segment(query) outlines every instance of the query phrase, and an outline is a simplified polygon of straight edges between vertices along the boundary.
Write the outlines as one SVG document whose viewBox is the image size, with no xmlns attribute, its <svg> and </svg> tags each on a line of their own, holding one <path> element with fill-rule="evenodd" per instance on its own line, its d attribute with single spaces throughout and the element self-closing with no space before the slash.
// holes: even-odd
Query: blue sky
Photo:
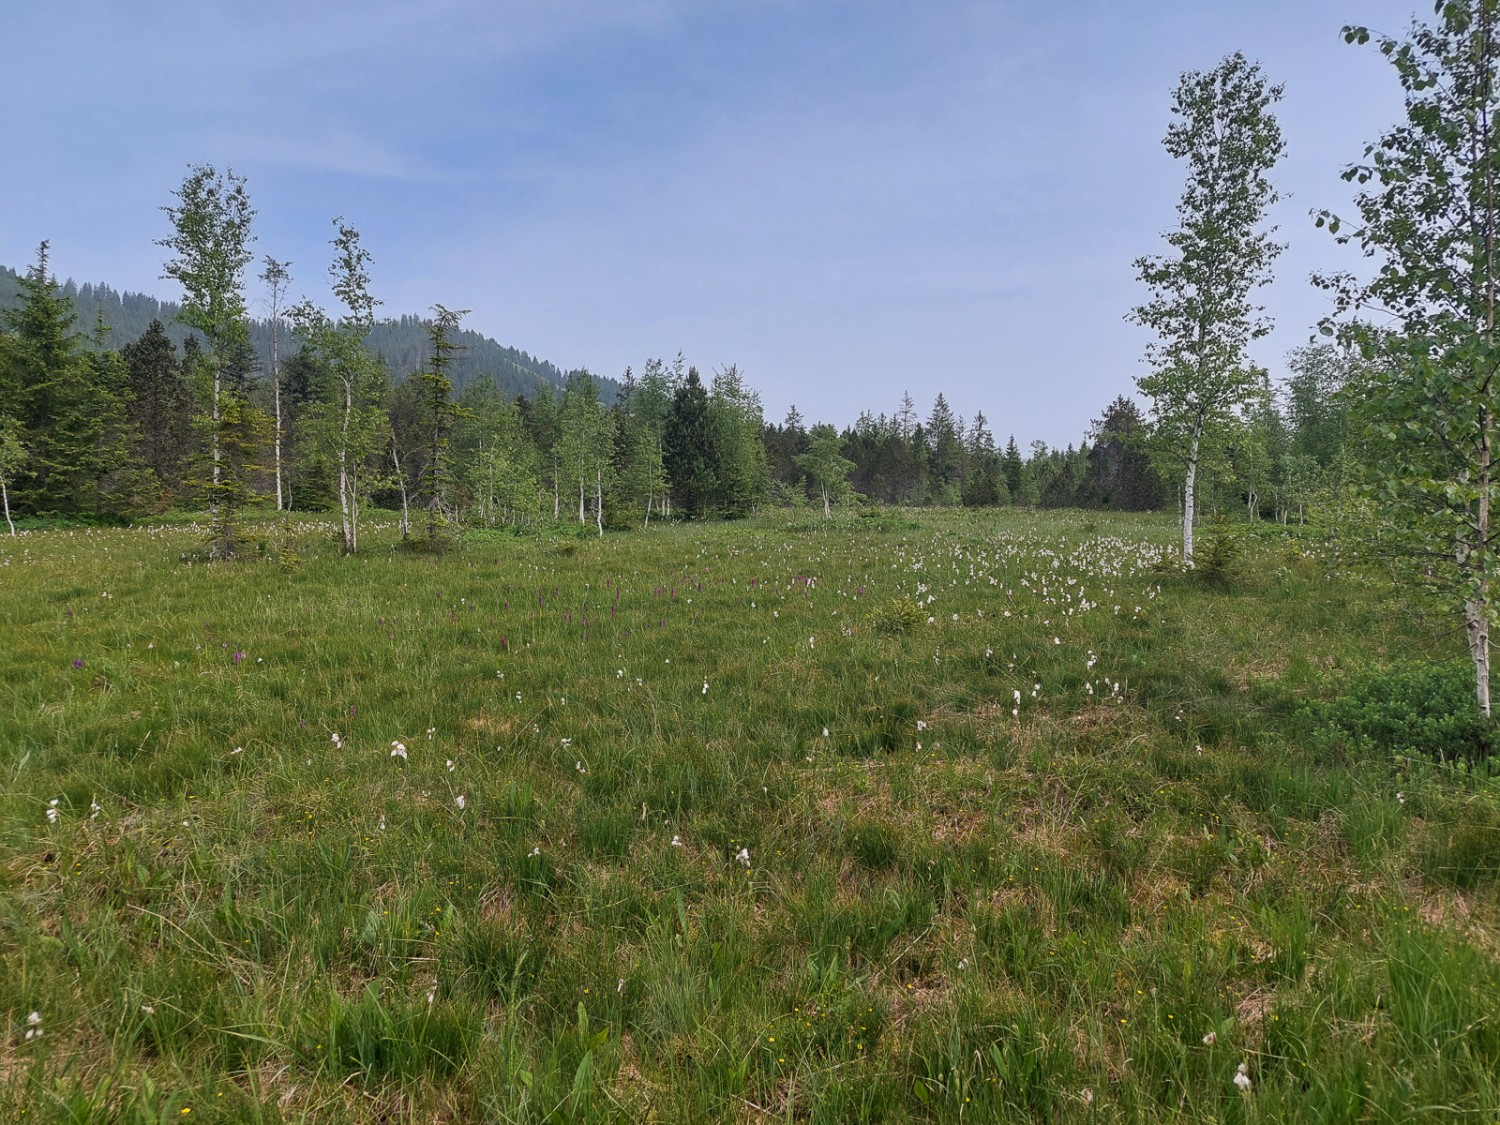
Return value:
<svg viewBox="0 0 1500 1125">
<path fill-rule="evenodd" d="M 168 233 L 162 207 L 192 161 L 243 173 L 259 213 L 257 253 L 293 260 L 294 294 L 324 299 L 331 217 L 342 214 L 362 232 L 386 312 L 421 312 L 435 303 L 472 310 L 465 324 L 558 364 L 610 375 L 680 350 L 703 371 L 736 362 L 776 420 L 795 402 L 806 418 L 849 424 L 861 409 L 892 412 L 908 389 L 924 413 L 940 389 L 965 418 L 982 409 L 995 433 L 1057 445 L 1077 441 L 1110 398 L 1132 390 L 1146 338 L 1123 317 L 1144 295 L 1130 264 L 1173 225 L 1182 172 L 1160 147 L 1177 76 L 1241 49 L 1287 89 L 1279 113 L 1288 142 L 1276 219 L 1289 246 L 1263 299 L 1278 323 L 1256 354 L 1275 374 L 1327 307 L 1306 279 L 1315 269 L 1358 267 L 1357 255 L 1313 228 L 1307 210 L 1347 203 L 1339 171 L 1400 112 L 1399 87 L 1373 47 L 1347 47 L 1337 33 L 1346 22 L 1402 33 L 1417 6 L 1412 0 L 1057 0 L 1053 3 L 943 0 L 480 0 L 219 3 L 212 0 L 14 3 L 0 18 L 0 72 L 7 74 L 6 148 L 0 159 L 0 263 L 22 267 L 47 237 L 58 274 L 175 298 L 153 241 Z"/>
</svg>

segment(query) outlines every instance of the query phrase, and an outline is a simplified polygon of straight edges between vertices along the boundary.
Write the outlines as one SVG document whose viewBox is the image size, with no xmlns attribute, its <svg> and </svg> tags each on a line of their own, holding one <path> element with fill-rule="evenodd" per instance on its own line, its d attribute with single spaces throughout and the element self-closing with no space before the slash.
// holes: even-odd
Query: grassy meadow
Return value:
<svg viewBox="0 0 1500 1125">
<path fill-rule="evenodd" d="M 1464 658 L 1459 621 L 1328 555 L 1316 537 L 1272 527 L 1242 538 L 1242 573 L 1220 585 L 1177 574 L 1168 518 L 903 512 L 827 523 L 800 515 L 585 538 L 473 533 L 439 557 L 400 549 L 391 521 L 370 531 L 364 556 L 340 558 L 329 522 L 259 523 L 245 562 L 206 565 L 200 526 L 44 531 L 0 540 L 0 1116 L 5 1122 L 241 1122 L 1484 1121 L 1500 1118 L 1500 787 L 1488 772 L 1402 754 L 1319 721 L 1364 670 Z"/>
</svg>

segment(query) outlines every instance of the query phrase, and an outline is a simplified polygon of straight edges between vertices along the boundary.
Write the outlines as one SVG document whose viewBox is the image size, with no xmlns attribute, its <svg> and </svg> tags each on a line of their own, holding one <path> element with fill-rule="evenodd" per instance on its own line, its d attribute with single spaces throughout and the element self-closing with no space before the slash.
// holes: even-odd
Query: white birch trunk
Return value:
<svg viewBox="0 0 1500 1125">
<path fill-rule="evenodd" d="M 225 531 L 221 523 L 220 508 L 221 455 L 220 442 L 220 417 L 221 371 L 217 354 L 214 358 L 214 368 L 211 409 L 211 439 L 212 481 L 213 487 L 210 506 L 211 518 L 215 541 L 213 550 L 216 554 L 219 549 L 219 542 Z"/>
<path fill-rule="evenodd" d="M 493 526 L 496 521 L 495 512 L 495 499 L 496 449 L 492 446 L 488 456 L 487 465 L 488 469 L 484 511 L 482 517 L 486 526 Z"/>
<path fill-rule="evenodd" d="M 1195 425 L 1190 446 L 1183 497 L 1183 561 L 1185 566 L 1191 568 L 1193 564 L 1193 536 L 1196 498 L 1195 491 L 1202 427 L 1201 422 Z"/>
<path fill-rule="evenodd" d="M 337 455 L 339 467 L 338 474 L 338 486 L 341 515 L 341 525 L 344 550 L 348 553 L 352 551 L 351 542 L 352 534 L 350 504 L 349 481 L 347 470 L 346 451 L 340 448 Z"/>
<path fill-rule="evenodd" d="M 352 412 L 352 388 L 347 379 L 343 381 L 344 395 L 344 411 L 338 455 L 339 471 L 339 490 L 345 552 L 351 554 L 357 549 L 357 510 L 355 506 L 353 477 L 348 464 L 349 430 Z"/>
<path fill-rule="evenodd" d="M 402 513 L 400 528 L 403 541 L 410 538 L 410 520 L 409 497 L 400 461 L 394 433 L 392 433 L 392 447 L 393 463 L 396 470 L 398 484 L 401 492 L 402 502 Z"/>
<path fill-rule="evenodd" d="M 1465 602 L 1465 617 L 1471 656 L 1474 666 L 1476 685 L 1476 697 L 1480 711 L 1487 718 L 1491 716 L 1489 643 L 1488 629 L 1490 606 L 1488 552 L 1492 459 L 1491 434 L 1493 426 L 1492 415 L 1486 410 L 1484 416 L 1484 432 L 1481 440 L 1478 496 L 1474 544 L 1476 579 L 1473 593 Z"/>
<path fill-rule="evenodd" d="M 8 526 L 10 535 L 14 537 L 17 533 L 11 515 L 8 502 L 8 492 L 4 478 L 0 475 L 0 505 L 3 505 L 5 519 Z"/>
<path fill-rule="evenodd" d="M 597 470 L 596 475 L 596 523 L 599 536 L 603 537 L 602 518 L 602 470 Z"/>
<path fill-rule="evenodd" d="M 279 311 L 273 307 L 272 312 L 272 374 L 274 417 L 274 464 L 276 495 L 276 508 L 278 512 L 284 510 L 283 485 L 283 461 L 282 457 L 283 435 L 283 417 L 280 392 L 281 384 L 279 357 Z"/>
<path fill-rule="evenodd" d="M 1470 598 L 1465 601 L 1465 617 L 1471 658 L 1474 666 L 1476 697 L 1480 711 L 1486 717 L 1491 717 L 1489 641 L 1487 615 L 1482 600 Z"/>
</svg>

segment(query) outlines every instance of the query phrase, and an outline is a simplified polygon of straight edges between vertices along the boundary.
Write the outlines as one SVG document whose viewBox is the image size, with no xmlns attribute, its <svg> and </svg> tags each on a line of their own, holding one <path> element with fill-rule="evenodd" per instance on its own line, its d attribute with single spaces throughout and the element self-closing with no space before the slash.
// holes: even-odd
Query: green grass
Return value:
<svg viewBox="0 0 1500 1125">
<path fill-rule="evenodd" d="M 23 1122 L 1349 1121 L 1495 1120 L 1500 1111 L 1500 792 L 1485 761 L 1442 764 L 1331 735 L 1315 716 L 1370 670 L 1462 658 L 1450 621 L 1370 575 L 1329 561 L 1313 538 L 1272 528 L 1244 539 L 1238 574 L 1209 584 L 1173 572 L 1167 519 L 927 512 L 831 523 L 782 517 L 589 538 L 474 537 L 436 559 L 398 548 L 391 523 L 371 528 L 363 558 L 339 558 L 328 521 L 257 525 L 256 561 L 205 566 L 197 527 L 43 530 L 0 543 L 0 1120 Z M 1357 716 L 1375 731 L 1380 698 L 1367 692 Z"/>
</svg>

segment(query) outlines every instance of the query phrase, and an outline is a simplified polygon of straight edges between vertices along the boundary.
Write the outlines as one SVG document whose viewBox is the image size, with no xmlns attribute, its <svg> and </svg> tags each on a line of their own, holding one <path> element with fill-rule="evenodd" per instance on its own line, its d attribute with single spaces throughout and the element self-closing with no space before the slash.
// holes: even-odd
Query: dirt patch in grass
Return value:
<svg viewBox="0 0 1500 1125">
<path fill-rule="evenodd" d="M 511 734 L 518 720 L 509 716 L 495 716 L 482 713 L 463 720 L 463 726 L 476 733 L 491 736 L 505 736 Z"/>
<path fill-rule="evenodd" d="M 1240 999 L 1236 1006 L 1236 1017 L 1241 1024 L 1250 1029 L 1257 1029 L 1274 1006 L 1275 998 L 1274 994 L 1265 990 L 1257 989 Z"/>
<path fill-rule="evenodd" d="M 647 1120 L 652 1097 L 657 1088 L 643 1073 L 639 1064 L 639 1054 L 632 1035 L 627 1031 L 621 1034 L 619 1041 L 620 1062 L 611 1085 L 610 1100 L 628 1112 L 632 1120 Z"/>
<path fill-rule="evenodd" d="M 478 900 L 479 914 L 480 918 L 486 921 L 500 923 L 510 927 L 514 921 L 513 901 L 510 888 L 506 885 L 500 884 L 485 892 Z"/>
<path fill-rule="evenodd" d="M 1078 830 L 1060 818 L 1043 811 L 1038 805 L 1028 803 L 1010 812 L 997 811 L 996 835 L 1007 836 L 1018 847 L 1029 848 L 1051 855 L 1065 855 L 1076 851 L 1080 841 Z"/>
<path fill-rule="evenodd" d="M 1142 917 L 1158 917 L 1168 904 L 1190 902 L 1193 896 L 1190 882 L 1185 878 L 1157 868 L 1144 870 L 1141 876 L 1133 881 L 1130 891 L 1130 899 L 1136 913 Z"/>
<path fill-rule="evenodd" d="M 1493 906 L 1482 906 L 1469 894 L 1458 890 L 1422 886 L 1416 890 L 1416 906 L 1419 917 L 1428 924 L 1457 934 L 1492 958 L 1500 959 L 1500 930 Z"/>
<path fill-rule="evenodd" d="M 1278 681 L 1283 678 L 1290 663 L 1285 655 L 1248 662 L 1230 662 L 1226 668 L 1226 676 L 1239 690 L 1244 691 L 1260 684 Z"/>
</svg>

